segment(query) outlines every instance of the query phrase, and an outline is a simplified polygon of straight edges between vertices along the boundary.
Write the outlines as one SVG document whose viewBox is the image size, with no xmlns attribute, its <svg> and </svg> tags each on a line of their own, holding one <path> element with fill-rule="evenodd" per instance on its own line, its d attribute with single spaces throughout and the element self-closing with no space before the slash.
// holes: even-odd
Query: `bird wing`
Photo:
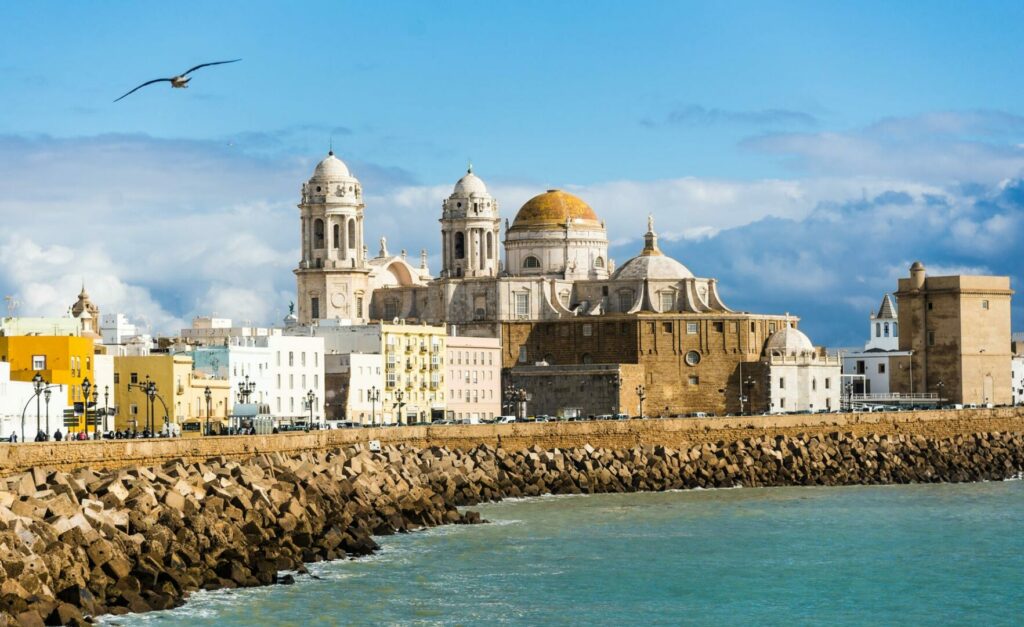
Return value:
<svg viewBox="0 0 1024 627">
<path fill-rule="evenodd" d="M 213 62 L 201 64 L 194 67 L 185 72 L 181 76 L 183 77 L 198 69 L 209 66 L 221 64 L 234 63 L 243 59 L 235 59 L 232 60 Z"/>
<path fill-rule="evenodd" d="M 136 87 L 123 95 L 113 102 L 116 102 L 135 92 L 143 87 L 159 82 L 172 82 L 172 79 L 168 78 L 161 78 L 148 81 Z"/>
</svg>

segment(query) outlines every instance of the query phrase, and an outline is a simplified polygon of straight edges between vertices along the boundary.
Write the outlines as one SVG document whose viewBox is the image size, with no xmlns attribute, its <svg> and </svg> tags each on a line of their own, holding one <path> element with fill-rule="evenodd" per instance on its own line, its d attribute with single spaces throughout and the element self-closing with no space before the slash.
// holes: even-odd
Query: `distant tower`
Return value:
<svg viewBox="0 0 1024 627">
<path fill-rule="evenodd" d="M 296 270 L 298 294 L 297 320 L 303 324 L 326 318 L 340 318 L 360 321 L 365 319 L 366 308 L 364 302 L 369 268 L 366 261 L 363 226 L 364 210 L 363 194 L 360 182 L 350 174 L 348 167 L 331 151 L 317 166 L 311 178 L 303 185 L 301 201 L 298 206 L 301 216 L 301 259 Z"/>
<path fill-rule="evenodd" d="M 98 306 L 93 303 L 85 289 L 83 281 L 81 290 L 77 300 L 72 306 L 71 313 L 73 317 L 80 320 L 82 332 L 83 336 L 92 337 L 99 337 L 99 325 L 100 311 Z"/>
<path fill-rule="evenodd" d="M 899 350 L 899 338 L 898 313 L 889 294 L 885 294 L 878 310 L 870 315 L 870 329 L 869 340 L 864 350 L 873 350 L 894 351 Z"/>
<path fill-rule="evenodd" d="M 483 181 L 474 174 L 470 164 L 466 174 L 457 182 L 451 195 L 443 202 L 442 229 L 442 278 L 469 277 L 493 277 L 499 274 L 499 246 L 500 226 L 498 202 L 489 194 Z"/>
</svg>

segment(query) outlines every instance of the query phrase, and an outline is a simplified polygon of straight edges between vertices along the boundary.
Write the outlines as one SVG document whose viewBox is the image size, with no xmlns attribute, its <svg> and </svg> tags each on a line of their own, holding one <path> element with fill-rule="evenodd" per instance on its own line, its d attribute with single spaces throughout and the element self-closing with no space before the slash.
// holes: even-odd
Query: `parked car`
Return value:
<svg viewBox="0 0 1024 627">
<path fill-rule="evenodd" d="M 496 424 L 509 424 L 518 422 L 517 416 L 505 415 L 497 417 Z"/>
<path fill-rule="evenodd" d="M 614 415 L 614 419 L 617 420 L 629 420 L 630 418 L 631 417 L 627 414 L 619 413 Z"/>
</svg>

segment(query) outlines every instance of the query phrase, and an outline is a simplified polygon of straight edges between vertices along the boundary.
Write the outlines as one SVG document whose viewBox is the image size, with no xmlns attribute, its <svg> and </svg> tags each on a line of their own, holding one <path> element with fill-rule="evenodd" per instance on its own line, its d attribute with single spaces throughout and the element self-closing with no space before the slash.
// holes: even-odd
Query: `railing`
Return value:
<svg viewBox="0 0 1024 627">
<path fill-rule="evenodd" d="M 886 394 L 880 393 L 862 393 L 860 394 L 852 394 L 849 398 L 852 402 L 865 401 L 937 401 L 944 400 L 936 393 L 890 393 Z"/>
</svg>

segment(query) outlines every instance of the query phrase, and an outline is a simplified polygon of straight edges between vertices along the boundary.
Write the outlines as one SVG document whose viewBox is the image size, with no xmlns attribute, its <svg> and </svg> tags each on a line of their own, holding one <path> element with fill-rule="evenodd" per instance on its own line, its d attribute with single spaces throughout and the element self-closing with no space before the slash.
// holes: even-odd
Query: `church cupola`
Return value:
<svg viewBox="0 0 1024 627">
<path fill-rule="evenodd" d="M 483 181 L 475 174 L 470 163 L 465 175 L 456 183 L 452 193 L 442 204 L 442 278 L 471 277 L 496 277 L 499 269 L 499 246 L 500 226 L 498 202 L 488 191 Z"/>
</svg>

